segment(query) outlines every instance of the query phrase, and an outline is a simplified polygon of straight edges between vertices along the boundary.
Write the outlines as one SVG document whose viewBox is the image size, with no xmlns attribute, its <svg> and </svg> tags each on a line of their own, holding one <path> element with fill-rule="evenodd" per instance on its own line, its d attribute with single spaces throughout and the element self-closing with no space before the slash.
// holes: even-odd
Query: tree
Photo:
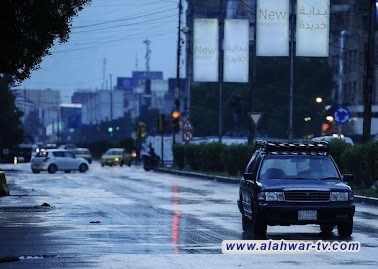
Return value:
<svg viewBox="0 0 378 269">
<path fill-rule="evenodd" d="M 5 78 L 0 80 L 0 131 L 0 154 L 3 149 L 12 149 L 16 145 L 23 141 L 23 130 L 21 124 L 20 117 L 22 116 L 22 112 L 18 110 L 15 104 L 15 98 L 12 93 L 8 89 L 8 83 Z"/>
<path fill-rule="evenodd" d="M 29 77 L 32 70 L 37 69 L 44 56 L 48 55 L 51 48 L 56 40 L 60 43 L 66 42 L 69 36 L 72 18 L 91 0 L 3 0 L 0 4 L 0 35 L 1 39 L 0 46 L 0 125 L 1 129 L 0 136 L 0 148 L 11 148 L 22 141 L 23 132 L 20 126 L 20 118 L 22 115 L 15 106 L 14 102 L 14 98 L 10 90 L 10 86 Z"/>
<path fill-rule="evenodd" d="M 66 42 L 69 36 L 72 19 L 90 0 L 3 0 L 0 5 L 0 34 L 2 42 L 0 42 L 0 73 L 9 74 L 14 81 L 21 81 L 29 77 L 32 70 L 38 68 L 43 57 L 50 54 L 49 50 L 54 44 L 55 39 L 60 43 Z"/>
</svg>

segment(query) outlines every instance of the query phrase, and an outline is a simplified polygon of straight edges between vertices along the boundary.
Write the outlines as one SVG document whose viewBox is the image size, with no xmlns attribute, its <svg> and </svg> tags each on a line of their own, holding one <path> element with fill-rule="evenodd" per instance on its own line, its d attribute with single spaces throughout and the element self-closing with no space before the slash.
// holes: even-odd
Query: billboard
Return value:
<svg viewBox="0 0 378 269">
<path fill-rule="evenodd" d="M 219 53 L 218 44 L 219 32 L 218 19 L 194 19 L 194 25 L 193 29 L 194 33 L 193 69 L 193 80 L 197 82 L 217 82 L 219 78 L 218 70 L 219 66 L 218 59 Z"/>
<path fill-rule="evenodd" d="M 248 82 L 249 74 L 249 21 L 246 19 L 225 19 L 224 36 L 224 68 L 223 77 L 225 82 Z"/>
<path fill-rule="evenodd" d="M 289 56 L 289 12 L 290 8 L 289 4 L 289 0 L 257 0 L 256 39 L 256 50 L 257 56 Z"/>
<path fill-rule="evenodd" d="M 315 1 L 311 0 L 297 0 L 296 46 L 296 56 L 319 57 L 328 57 L 329 51 L 329 31 L 330 9 L 330 0 L 319 0 Z"/>
</svg>

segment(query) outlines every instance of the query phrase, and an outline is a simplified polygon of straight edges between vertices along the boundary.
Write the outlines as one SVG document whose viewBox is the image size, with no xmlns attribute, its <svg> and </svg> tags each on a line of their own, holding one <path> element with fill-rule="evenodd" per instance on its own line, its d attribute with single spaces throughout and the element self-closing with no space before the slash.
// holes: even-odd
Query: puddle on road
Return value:
<svg viewBox="0 0 378 269">
<path fill-rule="evenodd" d="M 22 260 L 39 259 L 55 258 L 59 258 L 59 256 L 57 255 L 25 255 L 23 256 L 19 256 L 19 259 Z"/>
<path fill-rule="evenodd" d="M 40 205 L 42 206 L 29 206 L 13 207 L 15 206 L 7 207 L 0 207 L 0 212 L 48 212 L 53 210 L 56 208 L 53 206 L 46 206 Z"/>
</svg>

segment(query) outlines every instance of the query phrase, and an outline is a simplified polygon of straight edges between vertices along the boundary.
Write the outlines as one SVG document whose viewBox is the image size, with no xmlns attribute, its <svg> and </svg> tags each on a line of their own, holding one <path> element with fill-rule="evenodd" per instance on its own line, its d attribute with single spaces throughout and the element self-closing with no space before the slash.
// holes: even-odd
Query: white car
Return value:
<svg viewBox="0 0 378 269">
<path fill-rule="evenodd" d="M 73 153 L 64 149 L 48 149 L 46 150 L 42 150 L 36 154 L 36 156 L 32 159 L 31 164 L 31 169 L 33 173 L 38 173 L 41 171 L 47 171 L 50 173 L 54 173 L 57 171 L 64 171 L 68 173 L 72 171 L 78 171 L 84 174 L 88 170 L 89 166 L 88 161 L 83 158 L 79 157 L 75 157 Z"/>
</svg>

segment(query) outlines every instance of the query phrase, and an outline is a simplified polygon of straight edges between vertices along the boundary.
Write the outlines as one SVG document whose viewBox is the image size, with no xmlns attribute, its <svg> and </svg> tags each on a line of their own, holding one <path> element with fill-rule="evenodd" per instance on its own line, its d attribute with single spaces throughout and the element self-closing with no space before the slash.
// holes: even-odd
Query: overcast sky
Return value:
<svg viewBox="0 0 378 269">
<path fill-rule="evenodd" d="M 44 58 L 40 69 L 33 72 L 30 78 L 21 84 L 21 88 L 32 89 L 44 89 L 49 88 L 60 90 L 63 102 L 68 102 L 73 92 L 77 89 L 92 89 L 101 88 L 103 81 L 103 62 L 106 57 L 106 77 L 109 83 L 109 75 L 112 75 L 112 85 L 116 85 L 116 76 L 131 76 L 131 72 L 136 70 L 144 71 L 146 67 L 146 45 L 142 42 L 148 38 L 151 42 L 151 48 L 150 67 L 151 71 L 163 71 L 165 79 L 169 77 L 175 77 L 176 63 L 178 11 L 178 0 L 93 0 L 90 5 L 86 6 L 74 20 L 69 42 L 62 44 L 57 44 L 52 50 L 52 55 Z"/>
</svg>

